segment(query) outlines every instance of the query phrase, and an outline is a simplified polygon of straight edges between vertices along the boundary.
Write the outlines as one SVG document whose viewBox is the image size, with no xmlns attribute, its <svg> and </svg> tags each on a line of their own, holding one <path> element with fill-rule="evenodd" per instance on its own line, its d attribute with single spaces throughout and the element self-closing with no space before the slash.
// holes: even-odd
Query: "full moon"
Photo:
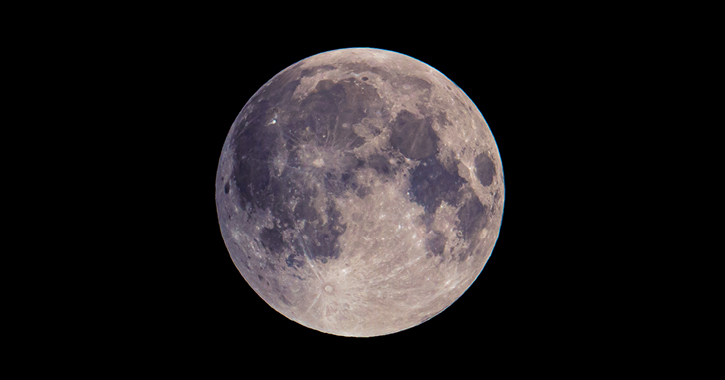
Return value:
<svg viewBox="0 0 725 380">
<path fill-rule="evenodd" d="M 388 50 L 353 48 L 324 52 L 295 63 L 274 76 L 251 97 L 233 123 L 222 148 L 216 179 L 216 203 L 221 232 L 233 262 L 247 282 L 266 303 L 289 319 L 314 330 L 342 336 L 368 337 L 390 334 L 419 325 L 447 308 L 468 289 L 485 267 L 498 237 L 504 202 L 503 171 L 497 145 L 483 116 L 464 92 L 443 74 L 419 60 Z"/>
</svg>

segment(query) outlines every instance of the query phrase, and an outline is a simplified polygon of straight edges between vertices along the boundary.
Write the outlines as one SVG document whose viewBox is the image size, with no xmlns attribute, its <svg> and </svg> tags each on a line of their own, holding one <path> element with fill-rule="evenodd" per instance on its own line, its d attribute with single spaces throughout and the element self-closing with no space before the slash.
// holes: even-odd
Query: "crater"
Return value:
<svg viewBox="0 0 725 380">
<path fill-rule="evenodd" d="M 474 163 L 477 175 L 479 180 L 483 186 L 488 186 L 492 184 L 495 173 L 495 168 L 493 162 L 488 155 L 483 153 L 478 155 L 475 159 Z"/>
</svg>

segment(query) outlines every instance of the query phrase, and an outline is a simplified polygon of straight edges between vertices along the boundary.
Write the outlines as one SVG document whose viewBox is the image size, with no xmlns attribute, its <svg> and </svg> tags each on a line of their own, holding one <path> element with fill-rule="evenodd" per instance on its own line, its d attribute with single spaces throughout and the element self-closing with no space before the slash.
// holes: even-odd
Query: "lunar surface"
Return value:
<svg viewBox="0 0 725 380">
<path fill-rule="evenodd" d="M 443 311 L 463 294 L 482 271 L 498 237 L 504 202 L 504 183 L 500 156 L 490 129 L 475 105 L 460 88 L 431 66 L 405 55 L 379 49 L 341 49 L 312 56 L 288 67 L 260 88 L 243 108 L 230 129 L 221 153 L 216 180 L 216 201 L 221 232 L 234 264 L 257 294 L 282 315 L 309 328 L 336 335 L 363 337 L 391 334 L 418 325 Z"/>
</svg>

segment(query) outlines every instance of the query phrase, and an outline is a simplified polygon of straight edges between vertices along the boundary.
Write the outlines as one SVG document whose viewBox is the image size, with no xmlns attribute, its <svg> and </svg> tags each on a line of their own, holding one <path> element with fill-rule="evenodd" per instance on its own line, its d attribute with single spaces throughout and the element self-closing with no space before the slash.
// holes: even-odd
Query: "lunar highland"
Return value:
<svg viewBox="0 0 725 380">
<path fill-rule="evenodd" d="M 234 263 L 247 282 L 266 303 L 289 319 L 316 330 L 337 335 L 363 337 L 386 335 L 410 328 L 432 318 L 457 300 L 477 278 L 490 256 L 499 234 L 504 201 L 503 171 L 497 145 L 484 118 L 466 94 L 444 75 L 421 61 L 387 50 L 357 48 L 329 51 L 301 60 L 277 74 L 252 96 L 233 123 L 223 147 L 217 171 L 216 201 L 221 233 Z"/>
</svg>

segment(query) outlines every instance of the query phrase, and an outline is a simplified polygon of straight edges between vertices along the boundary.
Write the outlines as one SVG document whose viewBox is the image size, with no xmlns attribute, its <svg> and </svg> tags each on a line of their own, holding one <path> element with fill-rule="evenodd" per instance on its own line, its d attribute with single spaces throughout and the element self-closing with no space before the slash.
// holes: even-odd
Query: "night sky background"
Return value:
<svg viewBox="0 0 725 380">
<path fill-rule="evenodd" d="M 602 259 L 600 247 L 608 238 L 587 223 L 596 196 L 590 190 L 600 185 L 592 176 L 586 151 L 604 135 L 597 133 L 597 114 L 590 112 L 590 87 L 606 80 L 591 64 L 602 59 L 590 46 L 600 40 L 581 38 L 570 28 L 540 23 L 521 29 L 522 23 L 494 23 L 498 16 L 459 19 L 431 29 L 427 23 L 367 23 L 368 31 L 343 17 L 290 24 L 283 30 L 273 22 L 251 22 L 269 16 L 250 13 L 233 22 L 187 12 L 183 18 L 160 14 L 119 24 L 117 29 L 96 36 L 81 48 L 85 59 L 79 71 L 88 70 L 95 111 L 110 121 L 101 138 L 107 145 L 95 144 L 105 158 L 90 160 L 105 167 L 99 186 L 113 189 L 115 197 L 100 196 L 98 210 L 123 215 L 118 228 L 108 228 L 98 249 L 112 246 L 115 253 L 105 258 L 85 291 L 103 295 L 90 319 L 105 321 L 99 333 L 134 342 L 138 349 L 192 355 L 187 351 L 231 346 L 229 354 L 252 366 L 258 356 L 286 358 L 292 364 L 304 358 L 318 362 L 330 355 L 381 355 L 380 360 L 399 363 L 403 356 L 424 363 L 456 358 L 468 366 L 483 366 L 491 356 L 513 358 L 541 351 L 551 357 L 551 348 L 564 340 L 570 353 L 602 329 L 597 297 L 604 297 L 600 284 L 593 287 L 591 277 Z M 345 338 L 321 333 L 294 323 L 267 305 L 247 284 L 230 259 L 219 229 L 214 196 L 217 165 L 227 133 L 248 99 L 277 73 L 300 60 L 324 51 L 352 47 L 371 47 L 395 51 L 416 58 L 442 72 L 470 97 L 488 122 L 499 149 L 504 170 L 506 198 L 499 239 L 481 275 L 461 298 L 440 314 L 414 328 L 391 335 L 372 338 Z"/>
</svg>

